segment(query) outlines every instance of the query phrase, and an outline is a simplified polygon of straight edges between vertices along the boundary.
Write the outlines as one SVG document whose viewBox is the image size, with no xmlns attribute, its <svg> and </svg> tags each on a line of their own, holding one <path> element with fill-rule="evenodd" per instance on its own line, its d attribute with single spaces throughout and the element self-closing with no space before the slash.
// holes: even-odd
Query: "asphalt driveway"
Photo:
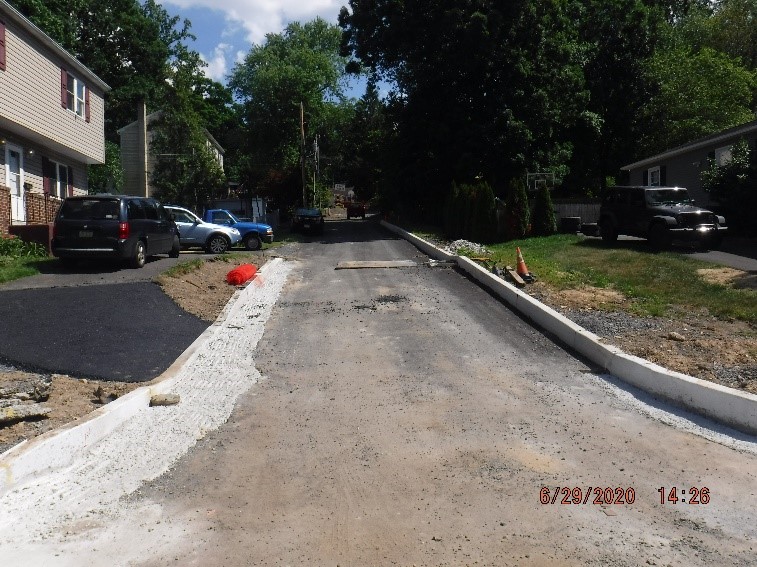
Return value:
<svg viewBox="0 0 757 567">
<path fill-rule="evenodd" d="M 69 374 L 74 377 L 137 382 L 148 381 L 158 376 L 208 327 L 207 323 L 181 309 L 150 279 L 177 261 L 170 259 L 156 259 L 143 270 L 85 266 L 67 273 L 46 273 L 0 286 L 0 363 L 28 370 Z"/>
</svg>

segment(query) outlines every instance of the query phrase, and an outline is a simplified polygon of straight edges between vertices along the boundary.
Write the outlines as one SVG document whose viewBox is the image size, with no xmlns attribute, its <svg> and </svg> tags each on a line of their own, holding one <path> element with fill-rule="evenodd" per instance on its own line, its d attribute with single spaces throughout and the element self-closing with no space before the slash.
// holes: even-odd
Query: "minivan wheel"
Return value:
<svg viewBox="0 0 757 567">
<path fill-rule="evenodd" d="M 262 243 L 259 237 L 254 234 L 252 234 L 245 237 L 244 242 L 245 248 L 250 251 L 258 250 L 262 247 Z"/>
<path fill-rule="evenodd" d="M 136 243 L 134 256 L 131 259 L 131 266 L 134 268 L 141 268 L 145 265 L 146 259 L 146 251 L 144 242 L 140 241 Z"/>
<path fill-rule="evenodd" d="M 206 252 L 214 254 L 221 254 L 226 252 L 229 248 L 229 242 L 224 236 L 220 235 L 214 235 L 207 241 Z"/>
<path fill-rule="evenodd" d="M 180 255 L 180 240 L 178 236 L 174 236 L 173 244 L 171 249 L 169 253 L 169 257 L 174 258 L 178 258 Z"/>
</svg>

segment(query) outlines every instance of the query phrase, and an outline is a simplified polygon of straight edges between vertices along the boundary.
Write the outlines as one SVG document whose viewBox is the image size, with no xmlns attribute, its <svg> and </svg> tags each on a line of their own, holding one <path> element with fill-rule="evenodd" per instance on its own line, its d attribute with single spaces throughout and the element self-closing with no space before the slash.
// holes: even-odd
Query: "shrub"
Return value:
<svg viewBox="0 0 757 567">
<path fill-rule="evenodd" d="M 538 189 L 534 205 L 532 224 L 533 234 L 537 236 L 548 236 L 557 232 L 557 227 L 549 188 L 545 184 Z"/>
<path fill-rule="evenodd" d="M 714 162 L 702 172 L 701 177 L 703 186 L 721 206 L 720 211 L 725 215 L 727 223 L 733 232 L 746 236 L 754 236 L 757 231 L 754 221 L 754 212 L 757 208 L 757 152 L 750 149 L 746 141 L 742 139 L 734 145 L 730 162 L 721 166 Z"/>
<path fill-rule="evenodd" d="M 444 229 L 447 236 L 453 239 L 463 238 L 482 243 L 492 242 L 496 233 L 496 214 L 494 194 L 487 182 L 479 182 L 474 184 L 461 184 L 453 183 L 447 198 L 444 211 Z"/>
<path fill-rule="evenodd" d="M 0 237 L 0 256 L 14 258 L 47 257 L 47 251 L 44 246 L 36 243 L 24 241 L 15 236 L 9 236 L 5 237 Z"/>
<path fill-rule="evenodd" d="M 481 182 L 471 187 L 470 236 L 471 240 L 478 243 L 490 243 L 494 241 L 496 236 L 496 209 L 494 193 L 487 182 Z"/>
<path fill-rule="evenodd" d="M 521 179 L 514 178 L 510 181 L 508 191 L 505 200 L 505 233 L 508 239 L 515 239 L 524 237 L 528 234 L 530 222 L 530 211 L 525 186 Z"/>
</svg>

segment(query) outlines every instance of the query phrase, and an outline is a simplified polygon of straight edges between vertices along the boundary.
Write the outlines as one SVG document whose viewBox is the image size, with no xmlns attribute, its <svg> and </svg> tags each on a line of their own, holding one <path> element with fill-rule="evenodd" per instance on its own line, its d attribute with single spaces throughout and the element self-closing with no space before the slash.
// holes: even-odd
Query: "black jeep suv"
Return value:
<svg viewBox="0 0 757 567">
<path fill-rule="evenodd" d="M 599 224 L 601 237 L 607 242 L 616 240 L 619 234 L 646 238 L 652 247 L 659 250 L 669 247 L 673 241 L 698 242 L 703 248 L 718 249 L 727 230 L 724 217 L 716 215 L 710 211 L 694 205 L 685 188 L 677 187 L 631 186 L 608 187 L 601 204 Z"/>
<path fill-rule="evenodd" d="M 68 197 L 63 203 L 56 217 L 51 247 L 53 254 L 65 263 L 70 263 L 78 259 L 100 259 L 107 258 L 128 260 L 134 268 L 143 267 L 148 256 L 165 253 L 177 258 L 180 251 L 179 233 L 175 223 L 160 203 L 154 199 L 132 196 L 99 194 L 95 195 Z"/>
</svg>

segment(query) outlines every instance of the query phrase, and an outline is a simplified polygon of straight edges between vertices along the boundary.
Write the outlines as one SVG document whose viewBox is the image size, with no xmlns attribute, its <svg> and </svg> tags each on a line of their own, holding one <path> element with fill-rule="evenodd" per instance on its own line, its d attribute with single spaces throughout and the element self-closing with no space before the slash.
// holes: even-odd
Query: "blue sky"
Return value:
<svg viewBox="0 0 757 567">
<path fill-rule="evenodd" d="M 346 0 L 164 0 L 160 2 L 170 15 L 190 20 L 192 25 L 191 31 L 197 38 L 192 46 L 208 64 L 206 75 L 224 84 L 235 63 L 248 53 L 252 45 L 264 43 L 266 33 L 279 33 L 291 21 L 307 22 L 318 16 L 329 22 L 336 24 L 340 8 L 346 4 Z M 361 92 L 352 96 L 361 96 Z"/>
</svg>

